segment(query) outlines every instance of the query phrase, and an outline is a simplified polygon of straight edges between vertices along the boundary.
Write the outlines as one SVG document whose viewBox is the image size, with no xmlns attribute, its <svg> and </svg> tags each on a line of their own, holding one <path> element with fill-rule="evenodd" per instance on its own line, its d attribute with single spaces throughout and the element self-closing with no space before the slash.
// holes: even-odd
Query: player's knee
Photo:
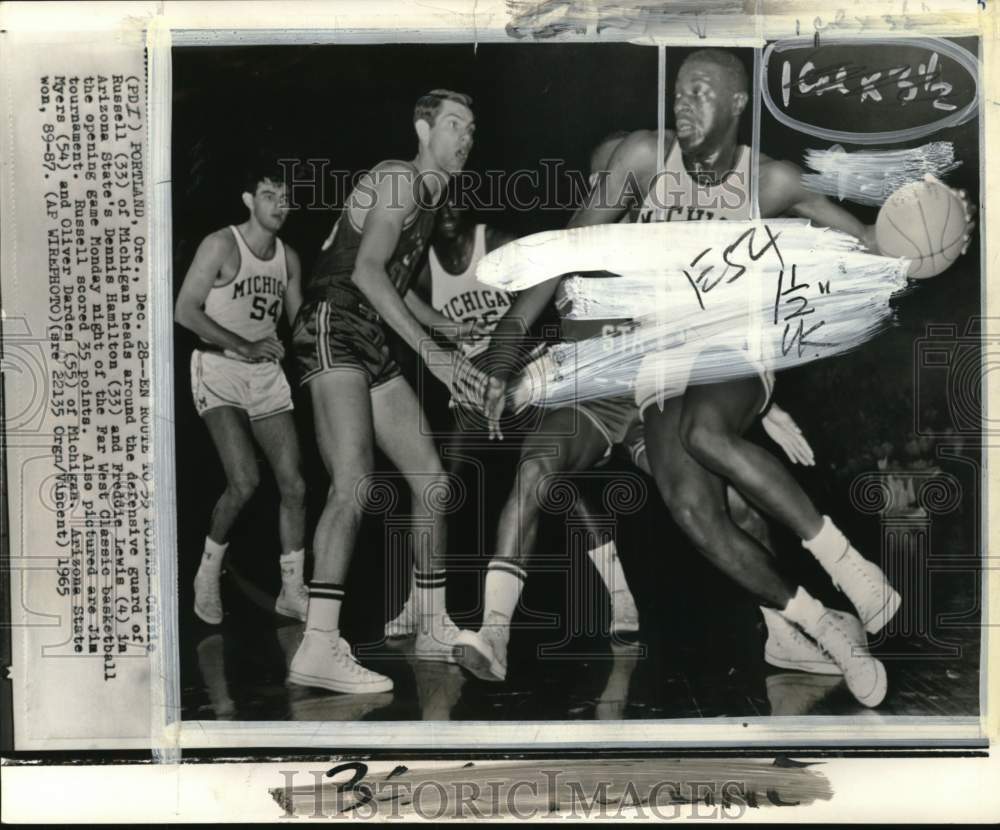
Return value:
<svg viewBox="0 0 1000 830">
<path fill-rule="evenodd" d="M 727 498 L 730 515 L 734 523 L 741 526 L 751 521 L 756 513 L 738 491 L 731 487 L 727 487 Z"/>
<path fill-rule="evenodd" d="M 451 512 L 455 507 L 458 494 L 454 478 L 446 473 L 439 465 L 437 470 L 409 476 L 408 480 L 411 491 L 414 509 L 420 504 L 433 513 Z"/>
<path fill-rule="evenodd" d="M 723 463 L 730 457 L 734 448 L 732 436 L 725 430 L 694 417 L 690 419 L 682 419 L 680 427 L 680 437 L 682 445 L 692 456 L 701 461 L 709 461 Z"/>
<path fill-rule="evenodd" d="M 379 504 L 383 496 L 382 491 L 379 484 L 368 477 L 354 477 L 342 476 L 339 481 L 331 482 L 327 494 L 327 506 L 339 515 L 345 514 L 359 518 L 361 514 Z"/>
<path fill-rule="evenodd" d="M 243 506 L 251 500 L 259 485 L 259 474 L 254 467 L 248 467 L 237 472 L 228 483 L 228 488 L 232 497 L 239 505 Z"/>
<path fill-rule="evenodd" d="M 526 463 L 522 468 L 522 479 L 523 493 L 533 506 L 549 512 L 564 513 L 569 511 L 575 503 L 575 490 L 570 482 L 567 482 L 550 459 L 537 459 Z"/>
<path fill-rule="evenodd" d="M 300 506 L 304 504 L 306 493 L 306 487 L 305 482 L 301 475 L 296 472 L 290 474 L 282 475 L 278 480 L 279 491 L 282 502 L 287 505 Z"/>
</svg>

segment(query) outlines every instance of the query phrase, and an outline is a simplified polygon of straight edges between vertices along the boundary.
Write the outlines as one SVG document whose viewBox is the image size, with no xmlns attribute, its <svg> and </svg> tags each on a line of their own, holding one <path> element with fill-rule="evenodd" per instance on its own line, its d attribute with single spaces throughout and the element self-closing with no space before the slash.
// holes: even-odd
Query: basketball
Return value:
<svg viewBox="0 0 1000 830">
<path fill-rule="evenodd" d="M 908 278 L 923 279 L 938 275 L 949 267 L 961 254 L 966 230 L 965 206 L 961 198 L 945 185 L 934 178 L 905 185 L 897 190 L 886 200 L 876 219 L 876 239 L 882 255 L 911 259 Z"/>
</svg>

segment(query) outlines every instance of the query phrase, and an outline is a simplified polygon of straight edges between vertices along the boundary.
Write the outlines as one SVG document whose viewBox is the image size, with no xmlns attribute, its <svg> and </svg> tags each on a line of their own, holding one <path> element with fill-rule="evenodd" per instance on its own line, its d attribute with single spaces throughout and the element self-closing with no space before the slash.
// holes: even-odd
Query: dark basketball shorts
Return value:
<svg viewBox="0 0 1000 830">
<path fill-rule="evenodd" d="M 624 443 L 634 424 L 641 423 L 639 412 L 632 397 L 624 396 L 594 399 L 575 403 L 573 408 L 591 421 L 605 439 L 607 445 L 604 455 L 599 463 L 604 463 L 610 456 L 613 448 Z"/>
<path fill-rule="evenodd" d="M 336 297 L 303 306 L 296 319 L 293 332 L 293 348 L 300 384 L 304 385 L 322 374 L 341 371 L 359 371 L 366 376 L 369 386 L 373 389 L 401 376 L 400 368 L 391 354 L 384 323 L 376 311 L 364 303 Z"/>
<path fill-rule="evenodd" d="M 631 393 L 590 399 L 562 404 L 557 408 L 569 408 L 575 411 L 579 417 L 585 418 L 598 430 L 606 444 L 604 455 L 598 463 L 602 464 L 608 460 L 614 447 L 621 444 L 626 438 L 633 424 L 640 421 L 640 413 Z M 521 377 L 534 378 L 533 385 L 537 385 L 539 379 L 548 378 L 554 371 L 553 367 L 563 362 L 564 358 L 559 355 L 564 351 L 557 346 L 547 350 L 539 355 L 521 371 Z M 572 344 L 565 344 L 569 350 Z"/>
</svg>

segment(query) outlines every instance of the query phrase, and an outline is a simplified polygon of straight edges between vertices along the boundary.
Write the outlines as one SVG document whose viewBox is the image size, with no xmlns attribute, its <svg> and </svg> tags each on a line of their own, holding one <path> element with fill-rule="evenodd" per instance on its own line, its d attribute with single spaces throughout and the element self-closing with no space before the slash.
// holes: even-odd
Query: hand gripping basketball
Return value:
<svg viewBox="0 0 1000 830">
<path fill-rule="evenodd" d="M 911 261 L 907 276 L 914 279 L 925 279 L 940 274 L 966 251 L 974 228 L 974 207 L 970 204 L 964 191 L 950 188 L 933 176 L 928 175 L 921 181 L 911 183 L 900 188 L 887 199 L 876 220 L 875 231 L 880 254 L 887 256 L 904 257 Z"/>
</svg>

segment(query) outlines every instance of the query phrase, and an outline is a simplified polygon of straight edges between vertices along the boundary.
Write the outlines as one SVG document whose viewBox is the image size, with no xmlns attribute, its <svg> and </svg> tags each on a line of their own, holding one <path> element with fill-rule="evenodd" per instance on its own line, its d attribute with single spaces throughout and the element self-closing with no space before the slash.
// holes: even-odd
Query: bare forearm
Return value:
<svg viewBox="0 0 1000 830">
<path fill-rule="evenodd" d="M 249 345 L 247 340 L 222 326 L 213 320 L 200 308 L 178 308 L 175 317 L 177 323 L 191 331 L 206 341 L 222 348 L 237 352 Z"/>
<path fill-rule="evenodd" d="M 411 289 L 404 297 L 404 301 L 407 307 L 416 319 L 424 326 L 430 328 L 454 325 L 453 321 L 432 307 Z"/>
<path fill-rule="evenodd" d="M 501 368 L 493 372 L 494 376 L 505 380 L 513 374 L 522 353 L 522 345 L 528 332 L 552 297 L 559 282 L 558 278 L 533 287 L 520 294 L 508 313 L 503 316 L 492 333 L 490 351 L 497 356 L 491 363 Z"/>
<path fill-rule="evenodd" d="M 424 330 L 390 281 L 384 269 L 358 263 L 352 279 L 375 309 L 392 329 L 415 351 L 419 352 L 421 343 L 427 336 Z"/>
</svg>

